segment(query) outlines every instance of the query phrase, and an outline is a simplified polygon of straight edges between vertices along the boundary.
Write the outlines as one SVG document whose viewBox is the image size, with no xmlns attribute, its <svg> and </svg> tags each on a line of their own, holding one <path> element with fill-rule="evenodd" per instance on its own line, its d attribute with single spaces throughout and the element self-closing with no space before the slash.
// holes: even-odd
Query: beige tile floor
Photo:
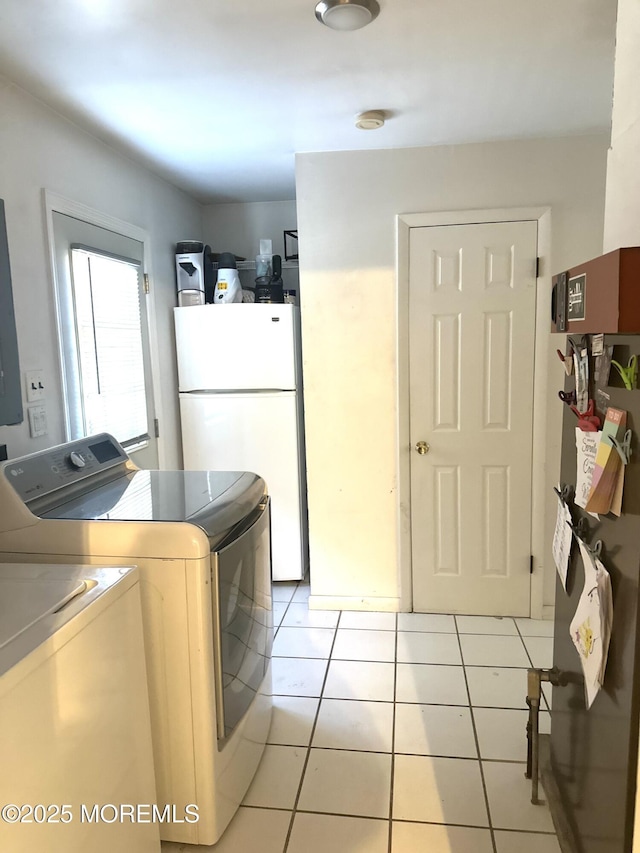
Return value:
<svg viewBox="0 0 640 853">
<path fill-rule="evenodd" d="M 309 611 L 307 605 L 308 583 L 274 585 L 274 716 L 268 744 L 254 781 L 243 804 L 220 842 L 213 849 L 163 844 L 163 852 L 212 850 L 216 853 L 560 853 L 547 806 L 530 805 L 530 784 L 524 777 L 526 754 L 526 667 L 552 665 L 552 623 L 523 619 L 411 614 Z M 541 731 L 548 730 L 549 713 L 542 713 Z"/>
</svg>

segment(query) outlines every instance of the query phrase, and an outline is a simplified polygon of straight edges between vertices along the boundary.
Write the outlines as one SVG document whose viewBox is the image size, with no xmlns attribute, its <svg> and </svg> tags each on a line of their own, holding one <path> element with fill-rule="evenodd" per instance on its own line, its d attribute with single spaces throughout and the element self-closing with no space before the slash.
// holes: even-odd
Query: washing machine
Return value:
<svg viewBox="0 0 640 853">
<path fill-rule="evenodd" d="M 197 823 L 180 819 L 159 825 L 163 840 L 211 846 L 219 839 L 249 787 L 263 752 L 271 720 L 271 653 L 273 634 L 271 590 L 270 508 L 264 480 L 249 472 L 151 471 L 138 469 L 112 435 L 100 434 L 3 463 L 0 469 L 0 561 L 136 565 L 139 569 L 158 806 L 168 805 L 178 816 L 197 809 Z"/>
<path fill-rule="evenodd" d="M 0 566 L 0 850 L 16 853 L 85 853 L 111 853 L 118 849 L 139 853 L 160 853 L 159 823 L 114 819 L 114 805 L 138 803 L 151 807 L 156 798 L 138 576 L 138 569 L 4 564 Z"/>
</svg>

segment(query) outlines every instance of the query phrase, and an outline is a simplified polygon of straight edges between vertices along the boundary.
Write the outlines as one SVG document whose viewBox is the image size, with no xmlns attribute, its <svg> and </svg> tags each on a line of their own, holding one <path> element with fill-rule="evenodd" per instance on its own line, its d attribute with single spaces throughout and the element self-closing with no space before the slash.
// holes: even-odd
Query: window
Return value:
<svg viewBox="0 0 640 853">
<path fill-rule="evenodd" d="M 140 264 L 135 261 L 103 254 L 82 246 L 71 246 L 71 267 L 78 359 L 76 410 L 73 418 L 78 420 L 74 432 L 84 435 L 106 432 L 113 433 L 125 447 L 149 439 L 145 386 L 140 303 Z"/>
<path fill-rule="evenodd" d="M 60 342 L 67 439 L 72 440 L 103 432 L 111 433 L 135 458 L 136 463 L 142 468 L 158 468 L 158 461 L 146 298 L 143 288 L 144 244 L 139 240 L 53 210 L 52 222 L 58 328 Z"/>
</svg>

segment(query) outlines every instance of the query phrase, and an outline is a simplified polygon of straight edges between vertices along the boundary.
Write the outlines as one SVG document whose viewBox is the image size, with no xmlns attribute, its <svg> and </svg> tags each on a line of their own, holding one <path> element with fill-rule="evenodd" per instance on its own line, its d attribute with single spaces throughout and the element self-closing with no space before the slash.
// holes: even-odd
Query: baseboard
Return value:
<svg viewBox="0 0 640 853">
<path fill-rule="evenodd" d="M 342 610 L 363 611 L 396 612 L 400 612 L 400 598 L 364 597 L 312 595 L 309 596 L 309 610 Z"/>
<path fill-rule="evenodd" d="M 555 617 L 555 605 L 543 605 L 542 612 L 542 619 L 549 620 L 553 621 Z"/>
</svg>

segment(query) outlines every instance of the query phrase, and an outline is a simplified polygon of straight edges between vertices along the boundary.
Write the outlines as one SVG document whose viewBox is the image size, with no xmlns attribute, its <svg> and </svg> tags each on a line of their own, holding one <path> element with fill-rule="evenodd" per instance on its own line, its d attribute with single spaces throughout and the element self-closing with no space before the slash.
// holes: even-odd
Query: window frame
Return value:
<svg viewBox="0 0 640 853">
<path fill-rule="evenodd" d="M 143 245 L 143 257 L 140 274 L 147 279 L 151 279 L 151 239 L 147 231 L 126 221 L 111 216 L 47 190 L 42 189 L 45 213 L 50 273 L 54 296 L 53 300 L 58 347 L 58 366 L 62 384 L 65 403 L 64 407 L 64 429 L 66 442 L 71 440 L 71 425 L 69 413 L 66 403 L 70 398 L 65 369 L 64 335 L 68 320 L 61 308 L 61 291 L 66 285 L 58 280 L 54 226 L 54 214 L 59 213 L 137 241 Z M 151 373 L 151 383 L 154 400 L 154 415 L 152 421 L 157 421 L 159 411 L 163 411 L 159 363 L 159 348 L 156 319 L 157 311 L 155 294 L 152 288 L 149 293 L 145 293 L 146 307 L 146 320 Z M 159 468 L 166 467 L 167 450 L 162 430 L 160 436 L 155 436 Z M 153 435 L 156 424 L 152 422 L 149 426 Z M 93 247 L 86 247 L 98 253 Z"/>
</svg>

